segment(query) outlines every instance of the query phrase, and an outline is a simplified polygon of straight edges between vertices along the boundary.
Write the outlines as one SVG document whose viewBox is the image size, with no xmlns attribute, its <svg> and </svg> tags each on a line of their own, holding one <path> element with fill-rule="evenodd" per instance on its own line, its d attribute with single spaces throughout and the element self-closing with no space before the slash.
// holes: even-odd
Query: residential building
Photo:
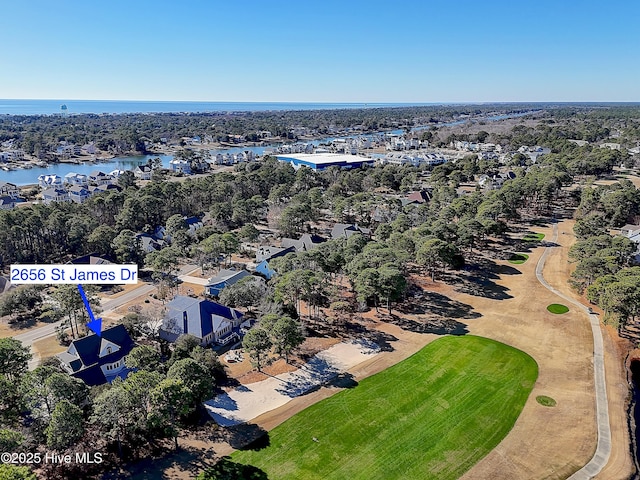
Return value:
<svg viewBox="0 0 640 480">
<path fill-rule="evenodd" d="M 61 186 L 63 183 L 62 178 L 59 176 L 54 174 L 52 175 L 42 175 L 38 176 L 38 182 L 40 187 L 45 188 Z"/>
<path fill-rule="evenodd" d="M 181 173 L 189 175 L 192 173 L 190 162 L 186 160 L 173 158 L 170 162 L 170 170 L 176 173 Z"/>
<path fill-rule="evenodd" d="M 8 196 L 16 199 L 19 195 L 19 188 L 14 184 L 4 181 L 0 181 L 0 196 Z"/>
<path fill-rule="evenodd" d="M 48 188 L 42 192 L 43 199 L 43 203 L 48 204 L 55 202 L 59 202 L 70 201 L 69 195 L 68 195 L 67 191 L 62 188 L 58 187 Z"/>
<path fill-rule="evenodd" d="M 9 210 L 14 208 L 16 203 L 17 203 L 15 198 L 14 198 L 10 196 L 6 195 L 4 196 L 0 196 L 0 210 Z"/>
<path fill-rule="evenodd" d="M 193 235 L 198 230 L 204 226 L 202 220 L 197 217 L 184 217 L 184 220 L 187 226 L 188 230 L 189 233 Z"/>
<path fill-rule="evenodd" d="M 150 180 L 152 175 L 152 168 L 148 165 L 140 165 L 136 167 L 135 167 L 133 171 L 136 178 L 142 180 Z"/>
<path fill-rule="evenodd" d="M 210 279 L 209 282 L 205 287 L 206 294 L 212 296 L 219 296 L 223 289 L 238 282 L 241 279 L 250 275 L 246 270 L 241 270 L 221 269 L 218 274 Z"/>
<path fill-rule="evenodd" d="M 315 248 L 320 244 L 326 241 L 326 239 L 317 235 L 313 234 L 304 234 L 297 240 L 289 238 L 283 238 L 281 241 L 281 247 L 286 248 L 293 247 L 297 252 L 304 251 L 309 251 Z"/>
<path fill-rule="evenodd" d="M 221 345 L 227 344 L 235 339 L 240 340 L 240 325 L 243 316 L 241 312 L 209 300 L 203 300 L 185 296 L 178 296 L 166 305 L 167 311 L 163 320 L 163 324 L 159 331 L 160 337 L 170 342 L 175 342 L 180 335 L 188 334 L 197 337 L 203 346 L 215 343 Z"/>
<path fill-rule="evenodd" d="M 136 236 L 137 240 L 139 241 L 141 250 L 145 252 L 145 253 L 149 253 L 160 250 L 166 246 L 168 243 L 161 239 L 156 237 L 155 235 L 151 235 L 146 233 L 137 233 Z"/>
<path fill-rule="evenodd" d="M 70 187 L 68 191 L 68 195 L 70 200 L 78 203 L 82 203 L 87 200 L 90 196 L 90 192 L 86 187 L 78 185 L 73 185 L 75 186 Z"/>
<path fill-rule="evenodd" d="M 71 185 L 88 186 L 89 179 L 86 175 L 73 172 L 69 172 L 71 173 L 66 174 L 64 178 L 64 183 Z"/>
<path fill-rule="evenodd" d="M 125 357 L 129 354 L 135 345 L 124 326 L 118 325 L 102 330 L 101 336 L 93 334 L 73 341 L 66 351 L 58 355 L 61 365 L 72 377 L 79 378 L 89 386 L 94 386 L 112 382 L 116 377 L 125 378 L 129 371 L 124 362 Z"/>
<path fill-rule="evenodd" d="M 256 272 L 264 276 L 268 280 L 274 276 L 276 272 L 272 269 L 270 267 L 269 263 L 272 259 L 284 256 L 295 251 L 295 247 L 291 246 L 284 248 L 269 246 L 268 247 L 260 246 L 256 252 Z"/>
<path fill-rule="evenodd" d="M 90 173 L 88 177 L 89 181 L 99 186 L 108 184 L 112 182 L 113 178 L 109 175 L 101 171 L 95 170 Z"/>
<path fill-rule="evenodd" d="M 356 224 L 345 224 L 339 223 L 334 225 L 331 234 L 332 239 L 344 238 L 348 238 L 354 234 L 359 233 L 368 238 L 371 233 L 370 229 L 360 227 Z"/>
</svg>

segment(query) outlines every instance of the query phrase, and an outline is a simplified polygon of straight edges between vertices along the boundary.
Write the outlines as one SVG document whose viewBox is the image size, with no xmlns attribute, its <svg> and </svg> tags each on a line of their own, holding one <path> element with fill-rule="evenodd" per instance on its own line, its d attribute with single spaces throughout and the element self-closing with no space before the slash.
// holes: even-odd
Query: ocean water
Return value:
<svg viewBox="0 0 640 480">
<path fill-rule="evenodd" d="M 57 99 L 53 100 L 7 99 L 0 99 L 0 115 L 47 115 L 64 113 L 69 114 L 111 114 L 134 113 L 184 113 L 227 112 L 272 111 L 298 110 L 319 110 L 392 107 L 438 105 L 433 103 L 308 103 L 286 102 L 189 102 L 167 101 L 118 101 L 96 100 L 73 100 Z M 61 108 L 66 105 L 66 109 Z"/>
</svg>

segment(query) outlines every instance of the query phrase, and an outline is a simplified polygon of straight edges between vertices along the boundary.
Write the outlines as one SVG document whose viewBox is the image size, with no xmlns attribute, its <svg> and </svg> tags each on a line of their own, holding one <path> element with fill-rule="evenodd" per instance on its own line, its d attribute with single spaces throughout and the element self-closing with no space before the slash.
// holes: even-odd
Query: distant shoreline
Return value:
<svg viewBox="0 0 640 480">
<path fill-rule="evenodd" d="M 0 115 L 65 115 L 88 114 L 98 115 L 107 114 L 143 114 L 166 113 L 186 113 L 190 114 L 203 113 L 214 113 L 287 111 L 348 109 L 363 109 L 405 107 L 425 107 L 443 105 L 443 103 L 361 103 L 283 102 L 221 102 L 143 101 L 95 100 L 74 100 L 54 99 L 50 100 L 10 99 L 0 99 Z"/>
</svg>

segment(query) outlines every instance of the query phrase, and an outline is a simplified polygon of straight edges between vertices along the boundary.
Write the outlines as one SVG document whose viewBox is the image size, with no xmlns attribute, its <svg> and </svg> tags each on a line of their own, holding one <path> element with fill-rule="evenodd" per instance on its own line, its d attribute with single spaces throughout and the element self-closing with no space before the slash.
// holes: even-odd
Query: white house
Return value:
<svg viewBox="0 0 640 480">
<path fill-rule="evenodd" d="M 38 180 L 39 186 L 45 188 L 61 186 L 63 183 L 63 179 L 59 176 L 54 174 L 52 175 L 42 175 L 38 176 Z"/>
<path fill-rule="evenodd" d="M 136 167 L 135 166 L 134 173 L 135 177 L 141 180 L 150 180 L 152 175 L 152 168 L 148 165 L 140 165 Z"/>
</svg>

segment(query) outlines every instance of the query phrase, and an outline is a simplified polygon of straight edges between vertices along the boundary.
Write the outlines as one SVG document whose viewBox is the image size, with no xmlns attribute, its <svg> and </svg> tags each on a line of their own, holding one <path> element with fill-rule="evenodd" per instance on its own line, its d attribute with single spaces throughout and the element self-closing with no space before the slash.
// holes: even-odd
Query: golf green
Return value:
<svg viewBox="0 0 640 480">
<path fill-rule="evenodd" d="M 517 254 L 513 254 L 509 259 L 508 261 L 513 264 L 521 264 L 525 263 L 528 259 L 530 257 L 526 254 L 518 253 Z"/>
<path fill-rule="evenodd" d="M 562 314 L 566 313 L 570 310 L 567 306 L 560 304 L 550 304 L 547 308 L 548 311 L 555 314 Z"/>
<path fill-rule="evenodd" d="M 540 241 L 545 238 L 545 234 L 539 233 L 527 233 L 523 238 L 524 241 L 529 242 L 533 242 Z"/>
<path fill-rule="evenodd" d="M 407 359 L 361 382 L 353 388 L 342 391 L 304 410 L 269 432 L 268 446 L 256 451 L 237 451 L 232 456 L 232 461 L 252 465 L 265 471 L 269 479 L 457 479 L 494 448 L 512 428 L 522 409 L 537 378 L 538 370 L 536 362 L 526 353 L 490 339 L 468 335 L 457 337 L 451 336 L 438 339 Z"/>
</svg>

